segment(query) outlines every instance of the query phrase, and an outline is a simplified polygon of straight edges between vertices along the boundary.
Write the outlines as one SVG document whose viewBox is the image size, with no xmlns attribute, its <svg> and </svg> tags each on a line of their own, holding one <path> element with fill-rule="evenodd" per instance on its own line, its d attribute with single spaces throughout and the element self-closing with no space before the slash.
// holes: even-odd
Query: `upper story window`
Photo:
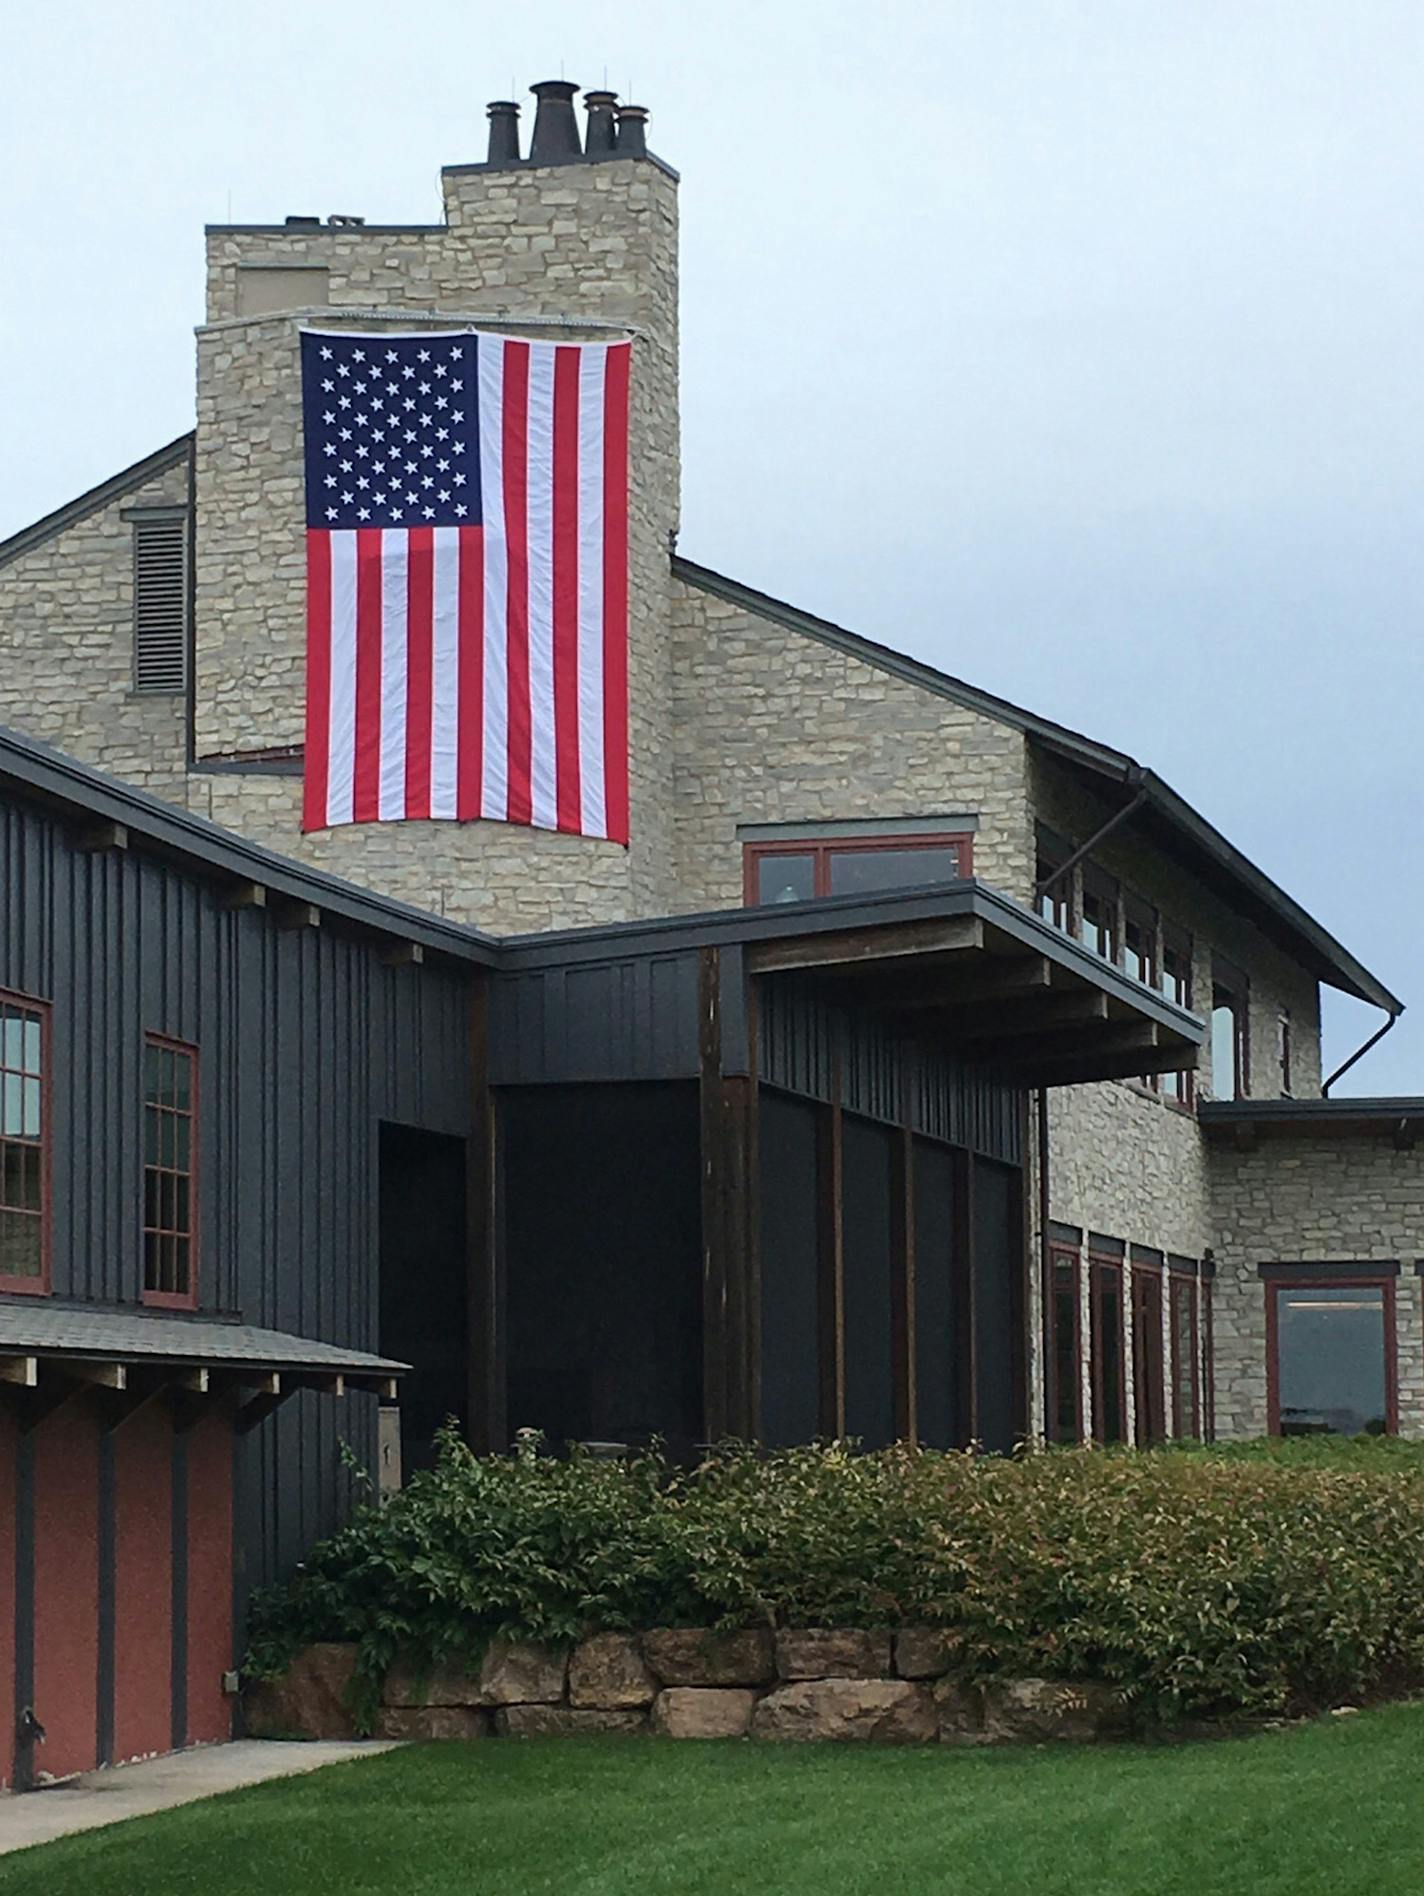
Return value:
<svg viewBox="0 0 1424 1896">
<path fill-rule="evenodd" d="M 192 1308 L 197 1302 L 197 1177 L 196 1154 L 197 1114 L 197 1050 L 157 1035 L 147 1036 L 144 1051 L 144 1131 L 143 1294 L 146 1303 Z"/>
<path fill-rule="evenodd" d="M 1116 881 L 1088 863 L 1083 869 L 1081 908 L 1081 936 L 1085 943 L 1105 960 L 1116 963 L 1118 959 L 1119 937 L 1119 889 Z"/>
<path fill-rule="evenodd" d="M 43 1293 L 48 1287 L 49 1218 L 48 1141 L 49 1064 L 48 1055 L 49 1010 L 46 1004 L 0 991 L 0 1289 Z"/>
<path fill-rule="evenodd" d="M 1249 1011 L 1247 977 L 1225 963 L 1217 962 L 1213 967 L 1211 1028 L 1212 1094 L 1218 1101 L 1246 1097 L 1249 1083 Z"/>
<path fill-rule="evenodd" d="M 133 537 L 133 685 L 136 693 L 179 694 L 186 688 L 188 664 L 188 590 L 189 522 L 187 508 L 139 510 L 130 514 Z"/>
<path fill-rule="evenodd" d="M 1070 845 L 1041 826 L 1037 829 L 1035 879 L 1035 904 L 1038 914 L 1053 926 L 1067 933 L 1071 921 L 1072 872 L 1062 873 L 1072 854 Z"/>
<path fill-rule="evenodd" d="M 1192 1005 L 1192 943 L 1189 934 L 1164 924 L 1161 940 L 1161 990 L 1166 998 L 1185 1010 L 1190 1010 Z M 1190 1070 L 1159 1075 L 1159 1090 L 1164 1098 L 1183 1106 L 1191 1103 L 1193 1077 Z"/>
<path fill-rule="evenodd" d="M 784 903 L 838 895 L 865 894 L 955 880 L 972 874 L 972 837 L 968 834 L 893 833 L 747 842 L 744 846 L 744 896 L 749 905 Z"/>
</svg>

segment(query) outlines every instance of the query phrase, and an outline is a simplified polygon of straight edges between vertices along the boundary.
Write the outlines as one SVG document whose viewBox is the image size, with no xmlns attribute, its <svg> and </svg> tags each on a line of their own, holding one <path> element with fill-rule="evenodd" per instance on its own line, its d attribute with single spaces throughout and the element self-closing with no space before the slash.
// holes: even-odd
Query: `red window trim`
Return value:
<svg viewBox="0 0 1424 1896">
<path fill-rule="evenodd" d="M 1118 1430 L 1117 1445 L 1126 1445 L 1129 1441 L 1126 1381 L 1126 1304 L 1128 1293 L 1126 1257 L 1089 1251 L 1089 1309 L 1090 1365 L 1092 1403 L 1091 1426 L 1093 1441 L 1106 1446 L 1106 1432 L 1103 1426 L 1102 1354 L 1096 1346 L 1098 1335 L 1098 1288 L 1102 1278 L 1110 1273 L 1116 1278 L 1118 1316 L 1117 1323 L 1118 1369 Z"/>
<path fill-rule="evenodd" d="M 830 896 L 830 856 L 863 851 L 957 847 L 961 879 L 973 875 L 973 832 L 911 833 L 898 834 L 749 841 L 743 844 L 743 893 L 745 906 L 761 906 L 757 898 L 757 865 L 763 857 L 783 855 L 811 856 L 813 860 L 813 900 Z"/>
<path fill-rule="evenodd" d="M 41 1268 L 39 1277 L 0 1274 L 0 1292 L 37 1296 L 49 1296 L 52 1286 L 52 1003 L 28 994 L 0 987 L 0 1000 L 39 1015 L 41 1034 L 41 1111 L 40 1130 L 41 1160 Z"/>
<path fill-rule="evenodd" d="M 1390 1274 L 1354 1274 L 1343 1269 L 1338 1276 L 1293 1277 L 1283 1270 L 1267 1276 L 1263 1284 L 1266 1306 L 1267 1427 L 1269 1436 L 1280 1436 L 1278 1297 L 1282 1290 L 1321 1289 L 1378 1289 L 1382 1291 L 1383 1339 L 1385 1362 L 1386 1433 L 1392 1436 L 1398 1433 L 1398 1381 L 1396 1303 L 1396 1278 Z"/>
<path fill-rule="evenodd" d="M 1074 1344 L 1073 1355 L 1076 1373 L 1073 1394 L 1074 1433 L 1069 1441 L 1080 1444 L 1086 1439 L 1082 1392 L 1083 1301 L 1081 1275 L 1081 1250 L 1071 1245 L 1049 1242 L 1049 1305 L 1046 1324 L 1047 1351 L 1045 1357 L 1045 1436 L 1050 1443 L 1061 1443 L 1064 1439 L 1056 1434 L 1058 1404 L 1057 1369 L 1057 1307 L 1058 1275 L 1060 1267 L 1069 1266 L 1073 1273 Z"/>
<path fill-rule="evenodd" d="M 196 1310 L 199 1299 L 200 1239 L 200 1190 L 199 1167 L 201 1138 L 200 1091 L 200 1059 L 198 1046 L 161 1033 L 145 1032 L 143 1047 L 162 1046 L 191 1058 L 190 1094 L 189 1209 L 188 1255 L 189 1267 L 188 1291 L 181 1293 L 150 1290 L 143 1280 L 146 1260 L 143 1240 L 149 1228 L 144 1221 L 144 1206 L 140 1199 L 140 1291 L 142 1304 L 150 1307 L 186 1310 Z M 142 1105 L 145 1122 L 149 1103 L 145 1089 Z M 146 1160 L 140 1172 L 147 1173 Z"/>
</svg>

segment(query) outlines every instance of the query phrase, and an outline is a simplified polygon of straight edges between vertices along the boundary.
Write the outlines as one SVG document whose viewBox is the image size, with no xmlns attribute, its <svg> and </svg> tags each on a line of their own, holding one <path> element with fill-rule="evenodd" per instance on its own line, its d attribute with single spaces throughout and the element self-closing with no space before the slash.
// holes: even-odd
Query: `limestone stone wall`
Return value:
<svg viewBox="0 0 1424 1896">
<path fill-rule="evenodd" d="M 964 814 L 979 816 L 974 846 L 975 874 L 1014 893 L 1032 874 L 1025 788 L 1025 746 L 1021 732 L 964 708 L 860 659 L 678 579 L 672 581 L 675 907 L 684 912 L 739 906 L 743 898 L 743 866 L 737 825 Z"/>
<path fill-rule="evenodd" d="M 1424 1315 L 1415 1264 L 1424 1259 L 1424 1157 L 1417 1150 L 1397 1150 L 1386 1132 L 1332 1137 L 1321 1133 L 1263 1137 L 1252 1150 L 1213 1140 L 1208 1165 L 1216 1266 L 1215 1339 L 1218 1432 L 1222 1435 L 1260 1435 L 1266 1428 L 1266 1292 L 1258 1272 L 1262 1264 L 1301 1262 L 1324 1263 L 1399 1262 L 1395 1289 L 1400 1433 L 1424 1437 Z"/>
<path fill-rule="evenodd" d="M 131 508 L 187 503 L 187 456 L 0 564 L 0 720 L 171 800 L 183 802 L 186 710 L 182 695 L 137 694 L 133 688 L 133 558 Z"/>
<path fill-rule="evenodd" d="M 297 783 L 278 777 L 224 775 L 208 781 L 201 802 L 218 819 L 328 870 L 503 933 L 663 912 L 670 905 L 671 797 L 667 561 L 678 512 L 676 184 L 656 160 L 617 159 L 595 164 L 508 171 L 454 168 L 443 173 L 446 225 L 426 228 L 217 229 L 208 234 L 208 321 L 198 337 L 196 747 L 200 758 L 300 744 L 304 732 L 304 546 L 297 330 L 313 316 L 290 310 L 243 316 L 245 273 L 294 266 L 301 294 L 311 294 L 312 269 L 326 270 L 327 323 L 379 327 L 491 317 L 512 333 L 548 336 L 536 319 L 556 319 L 567 339 L 608 339 L 610 325 L 634 332 L 630 518 L 630 654 L 631 848 L 490 824 L 352 828 L 302 837 Z"/>
</svg>

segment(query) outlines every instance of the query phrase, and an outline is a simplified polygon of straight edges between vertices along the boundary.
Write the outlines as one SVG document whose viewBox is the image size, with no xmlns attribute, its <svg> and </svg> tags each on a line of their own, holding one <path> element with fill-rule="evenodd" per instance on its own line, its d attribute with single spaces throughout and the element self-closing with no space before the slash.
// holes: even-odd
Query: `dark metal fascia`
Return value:
<svg viewBox="0 0 1424 1896">
<path fill-rule="evenodd" d="M 103 508 L 122 495 L 143 485 L 190 454 L 195 437 L 191 430 L 0 542 L 0 567 Z"/>
<path fill-rule="evenodd" d="M 441 177 L 457 177 L 466 175 L 527 173 L 533 171 L 565 169 L 570 166 L 595 164 L 606 165 L 621 162 L 651 164 L 675 183 L 680 183 L 680 173 L 666 161 L 649 151 L 619 154 L 616 150 L 612 152 L 570 153 L 556 162 L 542 160 L 536 164 L 527 157 L 514 161 L 493 163 L 480 161 L 441 167 Z"/>
<path fill-rule="evenodd" d="M 1380 1097 L 1260 1100 L 1200 1101 L 1196 1110 L 1205 1130 L 1246 1125 L 1275 1125 L 1324 1130 L 1333 1124 L 1397 1123 L 1400 1119 L 1424 1123 L 1424 1096 Z"/>
</svg>

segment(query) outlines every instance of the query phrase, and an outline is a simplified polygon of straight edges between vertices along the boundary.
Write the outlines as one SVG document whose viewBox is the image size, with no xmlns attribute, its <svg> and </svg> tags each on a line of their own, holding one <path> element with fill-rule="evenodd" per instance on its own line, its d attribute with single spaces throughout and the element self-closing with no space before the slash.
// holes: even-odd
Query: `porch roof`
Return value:
<svg viewBox="0 0 1424 1896">
<path fill-rule="evenodd" d="M 1424 1134 L 1424 1097 L 1418 1096 L 1201 1101 L 1197 1112 L 1205 1135 L 1213 1143 L 1252 1147 L 1262 1138 L 1284 1138 L 1323 1135 L 1331 1138 L 1388 1134 L 1400 1149 L 1410 1149 Z"/>
<path fill-rule="evenodd" d="M 536 968 L 707 947 L 741 950 L 748 974 L 761 977 L 796 972 L 833 987 L 840 999 L 892 1016 L 908 1031 L 997 1070 L 1015 1084 L 1051 1086 L 1193 1068 L 1205 1034 L 1204 1023 L 1024 908 L 977 881 L 968 879 L 871 896 L 837 897 L 506 941 L 506 966 Z"/>
</svg>

